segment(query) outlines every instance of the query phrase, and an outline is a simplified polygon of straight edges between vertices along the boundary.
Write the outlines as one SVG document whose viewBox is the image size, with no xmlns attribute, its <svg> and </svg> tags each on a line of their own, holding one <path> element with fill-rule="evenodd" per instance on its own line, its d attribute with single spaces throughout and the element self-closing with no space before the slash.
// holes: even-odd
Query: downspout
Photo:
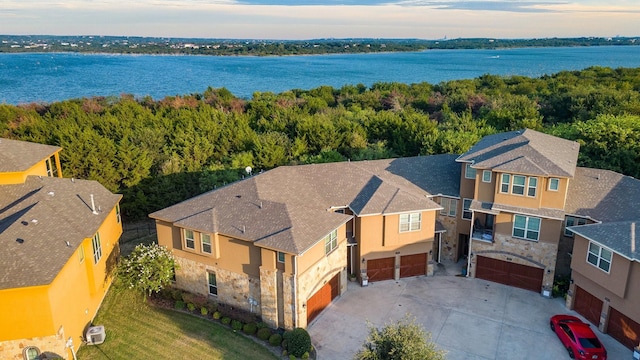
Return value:
<svg viewBox="0 0 640 360">
<path fill-rule="evenodd" d="M 300 327 L 298 325 L 297 307 L 298 309 L 297 284 L 297 261 L 298 255 L 297 255 L 295 256 L 294 257 L 294 266 L 293 283 L 294 301 L 293 316 L 294 328 Z"/>
<path fill-rule="evenodd" d="M 469 249 L 467 259 L 467 266 L 466 277 L 470 276 L 471 261 L 472 253 L 473 233 L 473 225 L 475 216 L 475 212 L 472 211 L 472 217 L 470 223 L 470 228 L 469 245 Z"/>
</svg>

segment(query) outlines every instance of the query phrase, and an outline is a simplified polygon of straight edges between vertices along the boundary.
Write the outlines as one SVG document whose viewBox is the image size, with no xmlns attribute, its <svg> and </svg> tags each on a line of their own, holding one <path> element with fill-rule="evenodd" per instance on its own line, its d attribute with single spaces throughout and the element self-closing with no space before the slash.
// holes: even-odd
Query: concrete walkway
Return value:
<svg viewBox="0 0 640 360">
<path fill-rule="evenodd" d="M 566 309 L 562 299 L 547 299 L 536 293 L 482 280 L 455 276 L 460 273 L 460 265 L 454 264 L 439 268 L 435 276 L 411 278 L 370 283 L 367 287 L 361 287 L 358 283 L 350 282 L 346 293 L 334 301 L 308 328 L 320 360 L 332 360 L 351 359 L 361 347 L 368 334 L 367 322 L 376 328 L 398 320 L 408 313 L 432 335 L 432 340 L 442 349 L 447 350 L 447 360 L 490 359 L 569 359 L 568 355 L 555 334 L 549 328 L 549 318 L 557 313 L 577 314 Z M 607 335 L 601 333 L 592 325 L 593 329 L 607 349 L 610 360 L 632 359 L 632 352 Z"/>
</svg>

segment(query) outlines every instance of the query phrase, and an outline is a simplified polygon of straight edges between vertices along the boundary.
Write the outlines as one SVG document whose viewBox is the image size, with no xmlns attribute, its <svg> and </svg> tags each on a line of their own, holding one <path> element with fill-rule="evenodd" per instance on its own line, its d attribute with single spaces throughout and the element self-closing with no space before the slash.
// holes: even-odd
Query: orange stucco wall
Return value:
<svg viewBox="0 0 640 360">
<path fill-rule="evenodd" d="M 24 183 L 27 177 L 31 175 L 40 176 L 47 176 L 46 163 L 47 159 L 43 159 L 43 160 L 37 163 L 30 168 L 25 171 L 21 172 L 0 172 L 0 185 L 17 184 Z M 62 177 L 62 173 L 60 167 L 59 155 L 57 152 L 53 155 L 58 169 L 58 177 Z"/>
</svg>

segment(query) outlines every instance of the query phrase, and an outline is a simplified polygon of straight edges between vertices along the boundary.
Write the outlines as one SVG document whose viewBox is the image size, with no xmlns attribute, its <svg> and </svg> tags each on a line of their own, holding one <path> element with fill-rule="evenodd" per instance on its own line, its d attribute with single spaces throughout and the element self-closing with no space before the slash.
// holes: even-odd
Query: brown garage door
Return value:
<svg viewBox="0 0 640 360">
<path fill-rule="evenodd" d="M 630 349 L 632 349 L 640 343 L 640 324 L 634 321 L 614 308 L 611 307 L 608 325 L 608 334 Z"/>
<path fill-rule="evenodd" d="M 514 263 L 486 257 L 482 256 L 477 256 L 477 262 L 476 277 L 482 279 L 537 292 L 541 292 L 544 269 Z"/>
<path fill-rule="evenodd" d="M 603 302 L 597 298 L 581 288 L 576 285 L 576 289 L 574 305 L 574 310 L 585 317 L 589 321 L 595 325 L 599 325 L 600 314 L 602 310 Z"/>
<path fill-rule="evenodd" d="M 422 275 L 426 275 L 426 271 L 427 253 L 422 253 L 424 254 L 420 254 L 401 256 L 400 261 L 400 277 L 402 278 Z"/>
<path fill-rule="evenodd" d="M 395 257 L 391 257 L 387 258 L 367 260 L 367 275 L 370 282 L 377 281 L 385 280 L 394 279 L 394 275 Z"/>
<path fill-rule="evenodd" d="M 324 310 L 339 293 L 339 274 L 337 274 L 319 290 L 312 296 L 307 300 L 307 322 L 308 324 Z"/>
</svg>

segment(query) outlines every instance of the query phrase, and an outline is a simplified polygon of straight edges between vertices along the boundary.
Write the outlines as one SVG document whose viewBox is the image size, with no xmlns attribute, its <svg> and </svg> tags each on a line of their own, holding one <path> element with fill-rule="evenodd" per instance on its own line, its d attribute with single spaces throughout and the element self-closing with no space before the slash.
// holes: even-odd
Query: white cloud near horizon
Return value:
<svg viewBox="0 0 640 360">
<path fill-rule="evenodd" d="M 112 35 L 215 38 L 289 39 L 338 38 L 360 37 L 375 38 L 419 38 L 428 39 L 468 37 L 520 38 L 598 36 L 639 36 L 640 1 L 618 0 L 605 1 L 585 0 L 562 1 L 468 0 L 345 0 L 338 1 L 270 0 L 140 0 L 134 3 L 123 3 L 118 0 L 90 1 L 86 0 L 56 1 L 25 0 L 21 1 L 11 0 L 0 3 L 0 34 L 31 35 Z M 293 2 L 299 5 L 286 5 Z"/>
</svg>

